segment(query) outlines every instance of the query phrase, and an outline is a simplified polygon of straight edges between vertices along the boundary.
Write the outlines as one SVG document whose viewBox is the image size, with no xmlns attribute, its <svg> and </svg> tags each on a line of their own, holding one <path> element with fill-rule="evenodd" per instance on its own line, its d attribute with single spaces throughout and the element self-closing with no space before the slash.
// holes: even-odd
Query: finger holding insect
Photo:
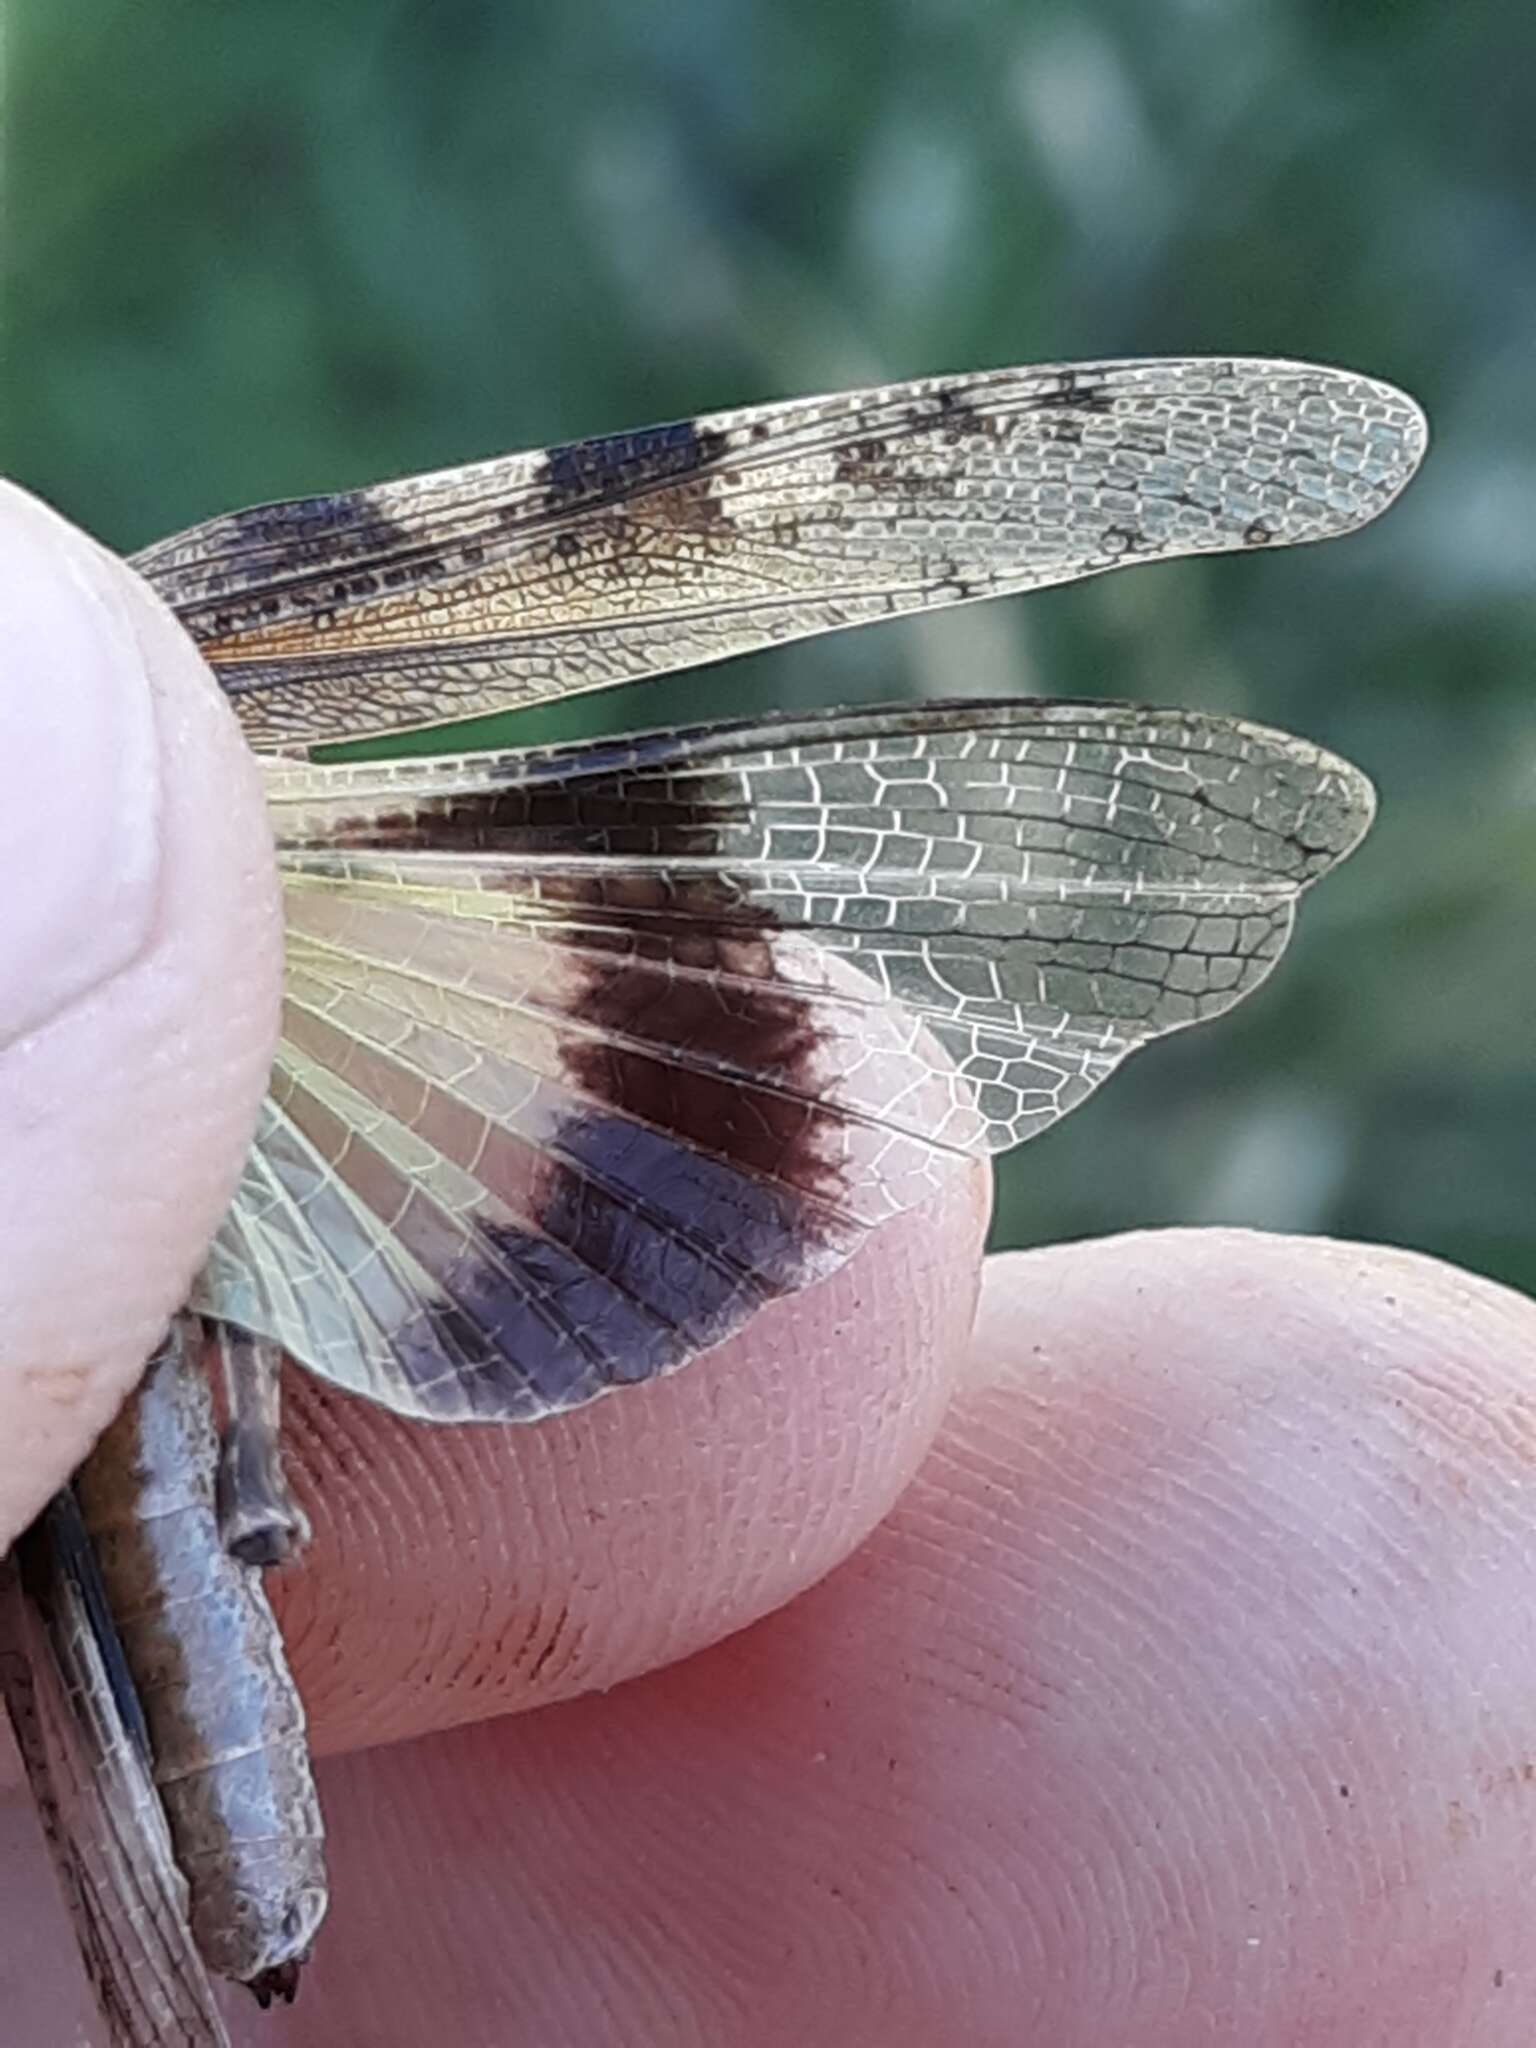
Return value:
<svg viewBox="0 0 1536 2048">
<path fill-rule="evenodd" d="M 836 1563 L 890 1504 L 933 1432 L 949 1390 L 981 1241 L 977 1158 L 1046 1129 L 1146 1039 L 1220 1013 L 1264 979 L 1287 942 L 1298 895 L 1353 845 L 1371 814 L 1364 778 L 1310 746 L 1236 722 L 1112 707 L 970 705 L 679 732 L 547 754 L 472 757 L 416 769 L 274 771 L 290 945 L 285 1026 L 270 1098 L 191 1306 L 409 1419 L 482 1423 L 410 1464 L 411 1429 L 379 1414 L 361 1424 L 401 1439 L 344 1459 L 352 1423 L 315 1389 L 320 1497 L 355 1523 L 288 1591 L 299 1664 L 343 1683 L 316 1718 L 323 1747 L 413 1732 L 614 1682 L 738 1628 Z M 1301 364 L 1179 361 L 993 373 L 761 408 L 218 520 L 135 558 L 212 662 L 256 745 L 288 747 L 557 695 L 863 620 L 1096 574 L 1131 559 L 1326 538 L 1382 511 L 1420 459 L 1423 418 L 1389 386 Z M 372 1537 L 412 1523 L 424 1495 L 517 1505 L 497 1549 L 495 1510 L 444 1553 L 438 1512 L 404 1560 Z M 305 1618 L 305 1587 L 362 1567 L 347 1613 L 383 1612 L 397 1641 L 336 1640 L 330 1593 Z M 388 1726 L 347 1719 L 362 1675 L 395 1680 Z M 720 1567 L 679 1606 L 677 1562 L 704 1547 Z M 867 1308 L 888 1298 L 932 1310 L 891 1335 Z M 376 1503 L 347 1481 L 376 1463 L 388 1474 Z M 440 1591 L 445 1560 L 471 1600 L 457 1612 Z M 621 1425 L 597 1395 L 630 1386 Z M 382 1609 L 365 1580 L 383 1550 Z"/>
<path fill-rule="evenodd" d="M 1526 1760 L 1535 1659 L 1527 1393 L 1536 1308 L 1474 1276 L 1398 1251 L 1232 1231 L 1160 1231 L 990 1261 L 966 1381 L 911 1488 L 847 1566 L 782 1612 L 703 1655 L 610 1694 L 335 1760 L 319 1773 L 334 1830 L 336 1909 L 325 1960 L 290 2011 L 236 2016 L 239 2048 L 312 2048 L 354 2038 L 394 2048 L 424 2040 L 641 2043 L 686 2039 L 750 2048 L 836 2041 L 840 2048 L 932 2048 L 935 2042 L 1184 2048 L 1203 2037 L 1283 2048 L 1528 2048 L 1536 1935 L 1524 1897 L 1535 1839 Z"/>
</svg>

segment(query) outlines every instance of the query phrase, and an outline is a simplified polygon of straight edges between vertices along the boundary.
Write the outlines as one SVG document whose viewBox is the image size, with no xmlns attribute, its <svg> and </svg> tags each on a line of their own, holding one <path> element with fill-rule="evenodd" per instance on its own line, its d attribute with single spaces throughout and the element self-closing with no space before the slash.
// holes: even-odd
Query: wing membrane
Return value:
<svg viewBox="0 0 1536 2048">
<path fill-rule="evenodd" d="M 925 1198 L 946 1154 L 995 1152 L 1039 1133 L 1081 1100 L 1138 1044 L 1224 1011 L 1262 980 L 1285 945 L 1299 892 L 1356 843 L 1372 812 L 1368 783 L 1307 743 L 1228 719 L 1094 704 L 919 706 L 716 727 L 548 751 L 335 767 L 273 763 L 268 779 L 287 889 L 290 970 L 283 1043 L 261 1134 L 195 1305 L 279 1341 L 318 1372 L 412 1414 L 531 1418 L 678 1366 L 737 1327 L 760 1303 L 828 1272 L 879 1221 Z"/>
<path fill-rule="evenodd" d="M 208 1975 L 190 1937 L 186 1886 L 173 1860 L 164 1814 L 150 1772 L 143 1727 L 73 1497 L 63 1494 L 0 1567 L 0 1681 L 87 1969 L 113 2048 L 229 2048 Z"/>
<path fill-rule="evenodd" d="M 1383 511 L 1417 467 L 1426 441 L 1422 414 L 1393 387 L 1345 371 L 1261 359 L 1168 359 L 1003 370 L 751 408 L 221 517 L 142 551 L 133 562 L 175 608 L 226 687 L 254 745 L 281 750 L 466 717 L 690 666 L 836 627 L 1087 577 L 1134 561 L 1328 538 Z"/>
</svg>

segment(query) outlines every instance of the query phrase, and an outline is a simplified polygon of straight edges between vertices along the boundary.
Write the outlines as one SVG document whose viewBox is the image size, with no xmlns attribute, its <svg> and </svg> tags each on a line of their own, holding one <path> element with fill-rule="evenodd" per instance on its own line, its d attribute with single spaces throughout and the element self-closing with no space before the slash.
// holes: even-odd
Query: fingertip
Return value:
<svg viewBox="0 0 1536 2048">
<path fill-rule="evenodd" d="M 1536 1341 L 1536 1307 L 1512 1290 L 1440 1260 L 1399 1248 L 1237 1228 L 1156 1229 L 997 1255 L 984 1268 L 968 1385 L 986 1386 L 1044 1372 L 1158 1376 L 1171 1387 L 1187 1380 L 1208 1395 L 1214 1380 L 1254 1389 L 1287 1387 L 1302 1362 L 1334 1361 L 1332 1372 L 1351 1391 L 1371 1361 L 1463 1354 L 1489 1379 L 1502 1378 Z"/>
<path fill-rule="evenodd" d="M 985 1169 L 953 1162 L 929 1204 L 876 1230 L 842 1268 L 817 1286 L 769 1305 L 748 1327 L 682 1372 L 533 1427 L 436 1427 L 406 1423 L 293 1374 L 287 1382 L 289 1456 L 316 1530 L 311 1553 L 278 1592 L 286 1635 L 321 1750 L 354 1748 L 604 1688 L 700 1649 L 786 1602 L 849 1555 L 897 1500 L 938 1431 L 968 1348 L 988 1206 Z"/>
<path fill-rule="evenodd" d="M 1532 1846 L 1526 1713 L 1536 1656 L 1528 1578 L 1529 1433 L 1520 1426 L 1536 1311 L 1499 1289 L 1412 1255 L 1231 1232 L 1166 1232 L 994 1261 L 980 1341 L 991 1348 L 991 1390 L 954 1403 L 932 1459 L 849 1567 L 754 1631 L 614 1696 L 347 1760 L 322 1774 L 334 1833 L 335 1915 L 305 1998 L 277 2026 L 289 2048 L 359 2030 L 373 2041 L 415 2040 L 431 2025 L 492 2037 L 509 2009 L 535 2039 L 669 2039 L 683 2017 L 709 2040 L 878 2044 L 1043 2040 L 1058 2048 L 1182 2048 L 1220 2023 L 1251 2048 L 1333 2043 L 1512 2048 L 1530 2033 L 1520 1989 L 1536 1968 L 1521 1882 Z"/>
</svg>

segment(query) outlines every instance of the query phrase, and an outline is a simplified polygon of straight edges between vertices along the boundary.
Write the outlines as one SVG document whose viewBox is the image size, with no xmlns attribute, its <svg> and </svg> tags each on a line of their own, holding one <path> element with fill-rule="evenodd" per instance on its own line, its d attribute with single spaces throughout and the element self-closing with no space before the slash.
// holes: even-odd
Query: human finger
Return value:
<svg viewBox="0 0 1536 2048">
<path fill-rule="evenodd" d="M 127 1391 L 180 1301 L 227 1201 L 253 1128 L 275 1037 L 282 950 L 274 862 L 256 768 L 209 672 L 169 613 L 129 569 L 15 485 L 0 485 L 0 642 L 7 650 L 0 727 L 8 790 L 0 814 L 0 1327 L 0 1552 L 74 1467 Z"/>
<path fill-rule="evenodd" d="M 1530 1771 L 1536 1606 L 1530 1597 L 1533 1308 L 1505 1291 L 1410 1254 L 1225 1232 L 1169 1232 L 994 1261 L 966 1392 L 910 1490 L 854 1559 L 804 1598 L 718 1648 L 614 1693 L 338 1761 L 323 1774 L 335 1845 L 334 1916 L 300 2005 L 239 2037 L 291 2048 L 331 2039 L 631 2043 L 692 2039 L 727 2048 L 825 2044 L 1180 2048 L 1205 2035 L 1273 2048 L 1521 2048 L 1530 2034 L 1536 1947 L 1521 1901 L 1536 1838 Z"/>
</svg>

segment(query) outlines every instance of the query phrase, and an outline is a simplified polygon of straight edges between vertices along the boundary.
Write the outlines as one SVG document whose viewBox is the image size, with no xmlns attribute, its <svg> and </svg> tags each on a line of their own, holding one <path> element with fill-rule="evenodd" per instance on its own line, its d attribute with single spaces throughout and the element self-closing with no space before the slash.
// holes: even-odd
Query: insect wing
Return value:
<svg viewBox="0 0 1536 2048">
<path fill-rule="evenodd" d="M 152 1781 L 142 1725 L 73 1497 L 60 1495 L 0 1567 L 0 1683 L 50 1849 L 112 2048 L 229 2048 L 210 1982 L 187 1927 L 187 1888 L 174 1862 L 159 1797 Z"/>
<path fill-rule="evenodd" d="M 927 705 L 706 728 L 542 752 L 343 766 L 271 764 L 269 784 L 286 888 L 289 968 L 283 1040 L 257 1146 L 198 1288 L 198 1307 L 273 1338 L 322 1375 L 411 1415 L 529 1420 L 681 1365 L 737 1328 L 764 1300 L 803 1286 L 840 1263 L 873 1225 L 926 1197 L 946 1156 L 1002 1150 L 1042 1131 L 1087 1096 L 1136 1045 L 1226 1010 L 1265 978 L 1287 941 L 1299 892 L 1352 847 L 1371 816 L 1371 789 L 1358 772 L 1306 743 L 1227 718 L 1090 704 Z"/>
<path fill-rule="evenodd" d="M 1419 464 L 1427 433 L 1418 407 L 1391 386 L 1341 370 L 1277 361 L 1227 358 L 1130 361 L 989 371 L 739 410 L 220 517 L 142 551 L 133 562 L 173 606 L 224 684 L 254 746 L 284 750 L 513 708 L 899 614 L 1063 582 L 1152 559 L 1323 539 L 1356 528 L 1384 510 Z"/>
</svg>

